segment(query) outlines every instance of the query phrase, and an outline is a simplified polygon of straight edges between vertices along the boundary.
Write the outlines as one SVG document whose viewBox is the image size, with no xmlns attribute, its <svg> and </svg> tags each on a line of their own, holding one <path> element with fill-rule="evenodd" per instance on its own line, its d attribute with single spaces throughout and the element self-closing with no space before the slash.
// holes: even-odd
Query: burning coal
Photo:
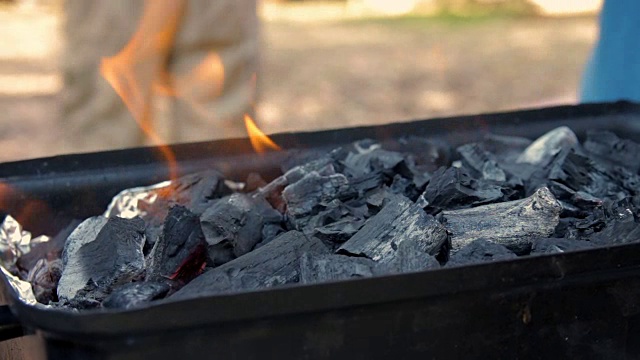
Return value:
<svg viewBox="0 0 640 360">
<path fill-rule="evenodd" d="M 636 159 L 640 154 L 640 145 L 607 132 L 590 132 L 582 144 L 571 130 L 563 126 L 533 141 L 523 138 L 489 135 L 482 141 L 453 148 L 441 142 L 411 136 L 389 144 L 363 140 L 284 168 L 282 176 L 256 187 L 233 183 L 215 171 L 187 176 L 154 186 L 126 190 L 116 197 L 104 216 L 87 219 L 61 240 L 34 245 L 30 254 L 49 254 L 35 259 L 14 261 L 13 274 L 30 281 L 39 302 L 65 308 L 132 308 L 153 301 L 168 301 L 219 294 L 255 290 L 290 284 L 335 281 L 472 264 L 535 255 L 573 251 L 640 240 L 640 177 Z M 262 149 L 275 149 L 276 144 L 262 141 Z M 247 183 L 255 183 L 260 174 L 252 174 Z"/>
</svg>

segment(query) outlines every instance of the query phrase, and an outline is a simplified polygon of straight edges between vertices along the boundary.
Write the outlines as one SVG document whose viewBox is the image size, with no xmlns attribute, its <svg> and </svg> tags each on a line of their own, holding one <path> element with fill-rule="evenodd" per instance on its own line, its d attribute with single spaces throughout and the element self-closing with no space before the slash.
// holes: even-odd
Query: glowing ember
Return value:
<svg viewBox="0 0 640 360">
<path fill-rule="evenodd" d="M 252 145 L 254 149 L 257 153 L 263 153 L 269 150 L 281 150 L 281 148 L 259 129 L 255 123 L 249 115 L 245 114 L 244 119 L 248 134 Z"/>
</svg>

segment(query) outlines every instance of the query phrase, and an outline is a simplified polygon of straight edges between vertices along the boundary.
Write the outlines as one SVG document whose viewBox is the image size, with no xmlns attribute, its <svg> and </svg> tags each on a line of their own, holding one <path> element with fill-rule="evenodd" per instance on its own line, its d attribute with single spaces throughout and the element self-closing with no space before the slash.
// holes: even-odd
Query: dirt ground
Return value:
<svg viewBox="0 0 640 360">
<path fill-rule="evenodd" d="M 258 122 L 266 133 L 382 123 L 429 117 L 483 112 L 575 102 L 581 72 L 597 33 L 595 18 L 488 18 L 465 20 L 458 19 L 409 17 L 400 19 L 323 21 L 317 22 L 268 21 L 263 24 L 263 65 L 259 80 Z M 62 89 L 62 81 L 57 64 L 63 41 L 60 36 L 61 16 L 59 12 L 45 9 L 20 10 L 0 8 L 0 89 L 0 162 L 52 155 L 60 151 L 53 146 L 55 137 L 64 136 L 64 130 L 55 126 L 59 108 L 57 99 Z"/>
</svg>

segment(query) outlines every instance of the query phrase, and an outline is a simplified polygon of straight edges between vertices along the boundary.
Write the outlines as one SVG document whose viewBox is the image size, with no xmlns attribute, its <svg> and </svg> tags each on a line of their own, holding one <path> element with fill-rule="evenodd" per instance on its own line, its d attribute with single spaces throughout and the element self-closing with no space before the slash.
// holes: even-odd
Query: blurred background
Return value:
<svg viewBox="0 0 640 360">
<path fill-rule="evenodd" d="M 375 124 L 424 118 L 576 103 L 581 74 L 597 35 L 597 15 L 601 0 L 375 0 L 307 1 L 263 0 L 255 4 L 258 21 L 257 72 L 246 81 L 258 93 L 251 97 L 251 114 L 260 128 L 267 133 Z M 80 147 L 69 143 L 84 136 L 71 131 L 67 119 L 80 116 L 105 126 L 116 134 L 124 131 L 111 119 L 118 116 L 111 108 L 120 107 L 126 111 L 120 100 L 92 106 L 96 99 L 117 97 L 110 86 L 96 85 L 100 55 L 113 56 L 125 43 L 93 40 L 95 47 L 110 46 L 88 61 L 79 61 L 88 47 L 74 45 L 90 35 L 79 25 L 68 26 L 69 6 L 64 0 L 0 0 L 0 162 L 80 151 L 100 150 L 131 145 L 109 140 L 109 135 L 87 136 Z M 204 107 L 203 113 L 210 131 L 192 136 L 187 133 L 181 138 L 163 138 L 161 130 L 150 143 L 159 141 L 182 142 L 245 135 L 243 118 L 220 119 L 210 107 Z M 129 38 L 136 28 L 135 20 L 127 27 L 110 26 L 100 12 L 86 10 L 73 16 L 84 18 L 85 26 L 108 27 L 103 39 L 119 31 L 127 33 L 119 38 Z M 225 58 L 207 59 L 207 72 L 224 78 L 226 87 L 236 81 Z M 179 122 L 186 114 L 164 110 L 167 104 L 154 104 L 155 117 Z M 72 70 L 83 66 L 96 71 L 80 76 Z M 216 21 L 206 22 L 198 31 L 210 31 L 217 26 Z M 74 106 L 84 111 L 73 113 L 68 94 L 75 93 Z M 123 121 L 137 124 L 128 111 Z M 171 91 L 164 91 L 166 97 L 175 96 Z M 102 110 L 89 111 L 94 106 Z"/>
</svg>

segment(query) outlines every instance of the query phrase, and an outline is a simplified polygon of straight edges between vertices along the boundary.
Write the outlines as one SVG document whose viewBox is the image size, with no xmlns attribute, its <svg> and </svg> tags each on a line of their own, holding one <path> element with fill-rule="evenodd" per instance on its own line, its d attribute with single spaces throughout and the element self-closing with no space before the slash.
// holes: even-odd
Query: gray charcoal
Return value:
<svg viewBox="0 0 640 360">
<path fill-rule="evenodd" d="M 358 153 L 349 153 L 346 158 L 341 162 L 344 166 L 344 173 L 349 177 L 357 178 L 372 173 L 381 172 L 391 170 L 403 161 L 404 157 L 399 153 L 381 149 L 378 143 L 366 148 L 360 148 Z"/>
<path fill-rule="evenodd" d="M 531 196 L 525 199 L 495 204 L 486 205 L 468 209 L 444 211 L 442 215 L 445 220 L 445 225 L 451 236 L 452 251 L 457 251 L 476 239 L 483 238 L 504 246 L 517 253 L 525 253 L 530 250 L 532 238 L 547 237 L 553 234 L 555 228 L 559 221 L 559 215 L 562 209 L 561 205 L 555 198 L 548 188 L 543 187 L 539 189 Z"/>
<path fill-rule="evenodd" d="M 316 252 L 323 253 L 329 252 L 319 239 L 309 238 L 300 232 L 290 230 L 263 246 L 243 256 L 218 267 L 208 270 L 168 298 L 178 300 L 222 293 L 253 290 L 291 283 L 299 282 L 299 264 L 301 255 L 306 252 L 312 253 Z"/>
<path fill-rule="evenodd" d="M 541 167 L 543 167 L 550 163 L 556 155 L 562 151 L 577 147 L 579 143 L 576 135 L 566 125 L 552 130 L 540 137 L 524 150 L 517 160 L 518 163 L 525 163 Z"/>
<path fill-rule="evenodd" d="M 29 273 L 26 280 L 31 283 L 33 291 L 37 301 L 44 304 L 57 301 L 58 297 L 56 292 L 58 283 L 61 276 L 63 267 L 62 260 L 58 259 L 51 261 L 43 258 L 43 259 L 38 260 Z"/>
<path fill-rule="evenodd" d="M 309 216 L 316 214 L 321 211 L 323 206 L 335 199 L 339 199 L 353 193 L 345 176 L 341 174 L 323 175 L 316 172 L 311 172 L 297 182 L 287 186 L 283 191 L 282 196 L 287 206 L 287 213 L 289 222 L 291 227 L 297 230 L 302 230 L 306 225 L 309 220 Z"/>
<path fill-rule="evenodd" d="M 91 223 L 83 223 L 70 236 L 63 252 L 63 259 L 64 267 L 57 290 L 58 296 L 61 300 L 71 299 L 88 284 L 92 282 L 96 284 L 95 291 L 104 294 L 110 293 L 114 286 L 128 282 L 142 274 L 145 269 L 145 263 L 142 249 L 145 241 L 145 224 L 141 218 L 125 219 L 115 217 L 107 220 L 106 224 L 100 228 L 101 221 L 93 219 Z M 85 289 L 84 293 L 88 294 L 92 292 Z M 83 239 L 77 239 L 81 235 L 85 235 Z M 99 227 L 99 233 L 95 233 Z"/>
<path fill-rule="evenodd" d="M 366 224 L 349 240 L 339 248 L 337 252 L 357 256 L 363 256 L 380 263 L 388 263 L 394 260 L 399 245 L 403 242 L 414 242 L 423 252 L 433 255 L 437 253 L 448 238 L 445 228 L 432 216 L 403 196 L 397 195 L 390 200 L 378 214 L 368 220 Z"/>
<path fill-rule="evenodd" d="M 501 186 L 482 180 L 475 179 L 463 168 L 449 167 L 451 168 L 440 168 L 434 173 L 422 196 L 428 202 L 428 206 L 434 213 L 442 209 L 447 209 L 449 210 L 462 208 L 499 201 L 504 196 Z"/>
<path fill-rule="evenodd" d="M 612 132 L 592 130 L 587 132 L 587 138 L 584 144 L 585 150 L 592 156 L 600 160 L 623 166 L 633 173 L 637 173 L 640 168 L 640 163 L 638 159 L 640 155 L 640 144 L 630 140 L 620 138 Z"/>
<path fill-rule="evenodd" d="M 108 218 L 101 216 L 96 216 L 87 219 L 77 226 L 71 233 L 65 242 L 61 257 L 63 261 L 63 265 L 67 266 L 69 259 L 74 257 L 79 249 L 88 242 L 94 241 L 100 231 L 108 221 Z"/>
<path fill-rule="evenodd" d="M 472 170 L 480 178 L 493 181 L 500 182 L 506 181 L 506 174 L 498 165 L 492 154 L 482 149 L 481 145 L 477 143 L 470 143 L 458 147 L 457 150 L 461 157 L 461 161 L 464 167 Z"/>
<path fill-rule="evenodd" d="M 129 309 L 141 306 L 151 301 L 163 298 L 170 291 L 170 287 L 167 283 L 153 282 L 134 282 L 122 286 L 113 291 L 102 303 L 102 307 L 110 309 Z"/>
<path fill-rule="evenodd" d="M 320 239 L 333 243 L 343 243 L 349 239 L 361 229 L 366 220 L 353 217 L 346 217 L 342 219 L 320 227 L 313 228 L 312 235 Z"/>
<path fill-rule="evenodd" d="M 551 254 L 572 251 L 584 250 L 592 248 L 596 245 L 590 242 L 573 239 L 551 238 L 541 238 L 533 240 L 533 244 L 531 254 Z"/>
<path fill-rule="evenodd" d="M 640 224 L 634 220 L 633 216 L 631 216 L 622 220 L 615 220 L 608 222 L 603 230 L 595 233 L 588 237 L 588 240 L 594 244 L 603 246 L 615 244 L 623 244 L 636 242 L 640 242 Z"/>
<path fill-rule="evenodd" d="M 80 260 L 77 253 L 80 248 L 90 242 L 94 241 L 102 229 L 108 221 L 107 217 L 99 216 L 89 218 L 78 225 L 76 229 L 70 234 L 65 243 L 61 256 L 63 263 L 63 269 L 68 267 L 73 268 L 80 268 Z M 89 279 L 84 277 L 72 276 L 67 275 L 66 277 L 61 277 L 58 286 L 58 295 L 64 298 L 71 299 L 79 289 L 83 287 Z"/>
<path fill-rule="evenodd" d="M 563 157 L 561 161 L 554 163 L 548 176 L 549 179 L 563 184 L 575 191 L 581 191 L 595 197 L 602 198 L 617 198 L 619 193 L 624 193 L 623 189 L 615 183 L 606 170 L 589 158 L 581 155 L 572 150 Z"/>
<path fill-rule="evenodd" d="M 469 242 L 452 255 L 446 265 L 447 267 L 454 266 L 470 265 L 470 264 L 494 261 L 507 260 L 513 259 L 517 257 L 516 255 L 504 246 L 488 240 L 480 238 Z"/>
<path fill-rule="evenodd" d="M 304 253 L 300 261 L 300 282 L 304 284 L 332 281 L 345 280 L 355 278 L 373 277 L 376 263 L 370 259 L 331 254 Z"/>
<path fill-rule="evenodd" d="M 440 264 L 435 257 L 427 253 L 420 247 L 418 243 L 406 241 L 399 244 L 394 258 L 390 263 L 379 265 L 375 268 L 377 274 L 415 272 L 440 268 Z"/>
<path fill-rule="evenodd" d="M 482 149 L 492 154 L 497 162 L 501 165 L 503 165 L 516 162 L 518 158 L 532 142 L 530 139 L 519 137 L 498 135 L 494 134 L 487 134 L 481 143 Z"/>
<path fill-rule="evenodd" d="M 202 230 L 209 246 L 208 250 L 210 258 L 214 265 L 219 265 L 245 254 L 252 250 L 256 244 L 261 241 L 264 219 L 258 207 L 260 203 L 246 194 L 237 193 L 220 199 L 204 212 L 200 218 Z"/>
<path fill-rule="evenodd" d="M 198 216 L 182 206 L 175 206 L 170 209 L 159 238 L 150 254 L 146 272 L 146 281 L 166 281 L 174 289 L 180 287 L 198 275 L 204 267 L 207 259 L 207 246 Z"/>
</svg>

